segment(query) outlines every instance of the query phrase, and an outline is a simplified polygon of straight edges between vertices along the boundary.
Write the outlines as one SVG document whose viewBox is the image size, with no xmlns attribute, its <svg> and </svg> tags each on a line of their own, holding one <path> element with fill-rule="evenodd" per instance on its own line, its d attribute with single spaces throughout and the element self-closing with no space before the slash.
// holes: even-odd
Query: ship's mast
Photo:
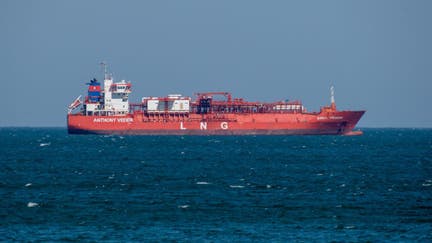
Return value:
<svg viewBox="0 0 432 243">
<path fill-rule="evenodd" d="M 330 98 L 331 102 L 331 108 L 334 110 L 336 110 L 336 105 L 334 95 L 334 88 L 333 84 L 330 88 L 330 92 L 331 96 Z"/>
<path fill-rule="evenodd" d="M 105 63 L 107 62 L 101 62 L 100 64 L 102 68 L 103 66 L 104 72 L 104 110 L 111 111 L 112 109 L 112 96 L 111 87 L 113 83 L 112 77 L 113 76 L 108 73 L 108 65 Z"/>
<path fill-rule="evenodd" d="M 109 79 L 110 79 L 108 72 L 108 67 L 106 62 L 104 61 L 100 63 L 100 64 L 104 71 L 104 80 Z"/>
</svg>

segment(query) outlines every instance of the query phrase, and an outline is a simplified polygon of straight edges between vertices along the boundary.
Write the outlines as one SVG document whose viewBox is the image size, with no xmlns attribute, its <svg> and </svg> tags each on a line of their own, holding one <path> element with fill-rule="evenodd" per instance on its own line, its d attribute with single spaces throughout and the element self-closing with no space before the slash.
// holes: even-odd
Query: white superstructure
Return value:
<svg viewBox="0 0 432 243">
<path fill-rule="evenodd" d="M 89 95 L 86 100 L 84 108 L 87 115 L 124 115 L 129 113 L 129 102 L 128 97 L 131 92 L 131 83 L 124 80 L 122 80 L 119 82 L 114 82 L 111 74 L 108 74 L 105 63 L 102 63 L 105 70 L 104 79 L 104 86 L 102 91 L 100 89 L 100 85 L 95 78 L 93 83 L 89 83 Z M 99 97 L 91 96 L 93 90 L 100 90 L 99 94 Z"/>
<path fill-rule="evenodd" d="M 129 110 L 129 106 L 128 97 L 131 92 L 131 86 L 130 82 L 126 82 L 125 80 L 119 81 L 121 82 L 114 83 L 111 77 L 109 79 L 105 79 L 104 84 L 104 107 L 107 112 L 113 112 L 116 114 L 127 114 Z"/>
</svg>

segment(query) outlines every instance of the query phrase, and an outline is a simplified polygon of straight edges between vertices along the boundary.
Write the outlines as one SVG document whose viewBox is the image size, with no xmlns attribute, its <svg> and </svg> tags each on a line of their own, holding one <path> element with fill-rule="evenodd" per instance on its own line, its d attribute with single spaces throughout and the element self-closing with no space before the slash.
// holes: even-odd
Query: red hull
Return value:
<svg viewBox="0 0 432 243">
<path fill-rule="evenodd" d="M 337 135 L 352 134 L 352 130 L 364 113 L 366 111 L 330 111 L 332 112 L 310 113 L 231 113 L 220 115 L 207 114 L 203 115 L 198 114 L 161 116 L 148 116 L 141 112 L 122 116 L 87 116 L 80 114 L 69 114 L 67 118 L 68 122 L 68 132 L 72 134 L 120 134 L 143 135 Z"/>
</svg>

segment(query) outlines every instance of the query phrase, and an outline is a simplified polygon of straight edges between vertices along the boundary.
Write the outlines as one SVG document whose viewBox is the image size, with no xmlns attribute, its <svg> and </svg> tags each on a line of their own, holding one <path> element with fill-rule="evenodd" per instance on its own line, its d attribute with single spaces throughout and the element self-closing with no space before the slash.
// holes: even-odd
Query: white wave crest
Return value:
<svg viewBox="0 0 432 243">
<path fill-rule="evenodd" d="M 34 202 L 28 202 L 27 207 L 36 207 L 40 204 Z"/>
</svg>

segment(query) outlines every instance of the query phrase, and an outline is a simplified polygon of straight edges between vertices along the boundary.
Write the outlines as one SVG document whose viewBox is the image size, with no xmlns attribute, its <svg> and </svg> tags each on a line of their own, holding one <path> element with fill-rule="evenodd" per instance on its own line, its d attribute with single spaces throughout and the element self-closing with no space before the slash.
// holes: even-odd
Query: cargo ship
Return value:
<svg viewBox="0 0 432 243">
<path fill-rule="evenodd" d="M 123 80 L 115 82 L 104 64 L 104 82 L 102 87 L 98 80 L 94 79 L 87 83 L 88 88 L 86 97 L 82 100 L 80 95 L 68 107 L 67 121 L 68 133 L 73 134 L 99 134 L 162 135 L 362 135 L 361 131 L 353 131 L 357 123 L 364 113 L 364 110 L 352 111 L 337 110 L 334 95 L 334 90 L 331 86 L 330 105 L 322 107 L 318 112 L 308 112 L 300 101 L 254 102 L 247 101 L 241 98 L 233 98 L 229 92 L 210 92 L 196 93 L 194 99 L 178 94 L 171 94 L 165 97 L 143 97 L 139 103 L 129 103 L 129 95 L 132 91 L 132 84 Z"/>
</svg>

